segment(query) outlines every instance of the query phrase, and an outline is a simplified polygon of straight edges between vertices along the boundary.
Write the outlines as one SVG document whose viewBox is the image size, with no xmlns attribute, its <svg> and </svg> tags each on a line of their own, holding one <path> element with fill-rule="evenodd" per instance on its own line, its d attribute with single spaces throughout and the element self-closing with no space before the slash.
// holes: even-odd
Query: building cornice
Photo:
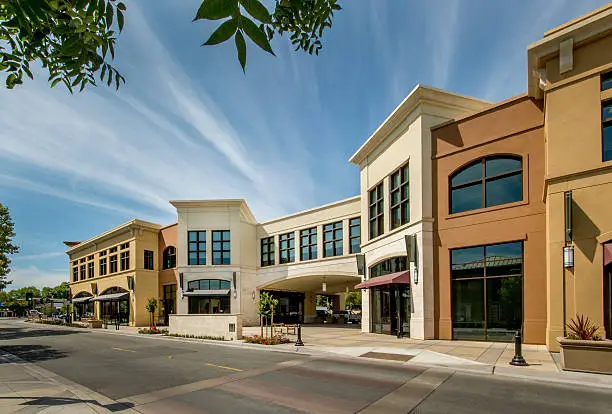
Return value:
<svg viewBox="0 0 612 414">
<path fill-rule="evenodd" d="M 161 225 L 137 219 L 133 219 L 107 231 L 82 242 L 66 250 L 67 255 L 73 254 L 96 243 L 102 242 L 119 234 L 125 231 L 138 228 L 151 230 L 157 232 L 163 227 Z"/>
<path fill-rule="evenodd" d="M 487 105 L 491 104 L 490 102 L 471 97 L 450 92 L 428 86 L 417 84 L 415 88 L 409 94 L 395 109 L 356 152 L 349 160 L 352 164 L 360 165 L 365 158 L 370 154 L 414 111 L 421 105 L 425 103 L 454 107 L 458 109 L 467 109 L 475 112 Z"/>
<path fill-rule="evenodd" d="M 211 200 L 173 200 L 169 203 L 178 209 L 205 208 L 228 208 L 232 207 L 239 208 L 245 221 L 251 224 L 256 224 L 257 220 L 244 199 L 215 199 Z"/>
<path fill-rule="evenodd" d="M 305 215 L 314 213 L 323 210 L 334 208 L 360 200 L 361 196 L 357 195 L 349 198 L 337 201 L 305 210 L 287 215 L 276 218 L 265 222 L 259 223 L 261 225 L 266 225 L 275 223 L 286 220 Z"/>
</svg>

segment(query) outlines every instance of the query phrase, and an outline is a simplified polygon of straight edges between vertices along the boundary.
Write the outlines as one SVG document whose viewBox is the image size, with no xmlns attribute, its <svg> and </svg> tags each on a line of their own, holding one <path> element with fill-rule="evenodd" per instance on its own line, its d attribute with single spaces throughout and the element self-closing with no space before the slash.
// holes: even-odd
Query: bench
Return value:
<svg viewBox="0 0 612 414">
<path fill-rule="evenodd" d="M 296 335 L 296 331 L 297 327 L 295 324 L 288 324 L 280 323 L 278 324 L 273 324 L 272 328 L 273 332 L 273 334 L 285 334 L 290 335 L 288 334 Z"/>
</svg>

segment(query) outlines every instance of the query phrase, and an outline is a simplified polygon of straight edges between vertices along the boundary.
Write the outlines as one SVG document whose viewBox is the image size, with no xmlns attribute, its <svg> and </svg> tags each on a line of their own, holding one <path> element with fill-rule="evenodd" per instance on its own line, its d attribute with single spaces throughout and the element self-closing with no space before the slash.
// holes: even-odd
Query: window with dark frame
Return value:
<svg viewBox="0 0 612 414">
<path fill-rule="evenodd" d="M 612 99 L 603 103 L 602 104 L 602 141 L 603 157 L 603 161 L 608 161 L 612 160 Z"/>
<path fill-rule="evenodd" d="M 360 253 L 361 230 L 360 226 L 361 220 L 360 216 L 349 220 L 349 236 L 350 254 Z"/>
<path fill-rule="evenodd" d="M 94 276 L 94 262 L 92 261 L 87 264 L 87 277 L 89 278 L 93 278 Z"/>
<path fill-rule="evenodd" d="M 381 235 L 384 233 L 384 214 L 383 181 L 369 191 L 369 238 L 372 239 Z"/>
<path fill-rule="evenodd" d="M 513 340 L 515 331 L 522 328 L 523 274 L 523 243 L 519 241 L 506 243 L 468 247 L 450 250 L 451 296 L 453 332 L 453 339 L 505 341 L 509 342 Z"/>
<path fill-rule="evenodd" d="M 117 252 L 118 249 L 116 245 L 115 247 L 110 248 L 109 251 L 111 253 Z"/>
<path fill-rule="evenodd" d="M 94 259 L 94 255 L 89 255 L 87 258 L 88 262 L 89 261 Z"/>
<path fill-rule="evenodd" d="M 291 263 L 295 261 L 295 235 L 294 231 L 289 233 L 281 234 L 279 237 L 280 263 L 283 264 L 287 263 Z"/>
<path fill-rule="evenodd" d="M 606 91 L 604 90 L 612 89 L 612 72 L 607 72 L 609 73 L 602 74 L 601 77 L 601 91 Z"/>
<path fill-rule="evenodd" d="M 262 267 L 274 265 L 275 263 L 275 253 L 274 238 L 272 235 L 271 237 L 263 238 L 261 240 L 261 265 Z"/>
<path fill-rule="evenodd" d="M 217 231 L 212 231 L 212 241 L 213 245 L 212 254 L 212 265 L 230 265 L 231 260 L 230 247 L 230 230 L 219 230 Z"/>
<path fill-rule="evenodd" d="M 188 265 L 206 265 L 206 231 L 188 231 Z"/>
<path fill-rule="evenodd" d="M 219 294 L 213 294 L 216 292 L 212 292 L 203 296 L 188 296 L 188 314 L 206 314 L 231 313 L 231 306 L 230 294 L 231 282 L 226 280 L 210 279 L 202 279 L 187 282 L 187 292 L 202 291 L 218 291 Z"/>
<path fill-rule="evenodd" d="M 107 250 L 106 250 L 99 252 L 99 257 L 103 257 L 107 255 Z"/>
<path fill-rule="evenodd" d="M 164 250 L 163 255 L 163 269 L 171 269 L 176 267 L 176 248 L 173 246 L 169 246 Z"/>
<path fill-rule="evenodd" d="M 121 271 L 124 271 L 129 269 L 130 265 L 129 259 L 130 261 L 129 251 L 125 251 L 120 253 L 120 265 Z"/>
<path fill-rule="evenodd" d="M 390 186 L 390 211 L 391 229 L 394 229 L 403 225 L 410 221 L 409 185 L 409 167 L 407 163 L 397 171 L 391 175 Z"/>
<path fill-rule="evenodd" d="M 118 260 L 117 255 L 113 255 L 109 257 L 111 258 L 110 259 L 109 263 L 110 267 L 110 273 L 116 273 L 118 269 Z"/>
<path fill-rule="evenodd" d="M 99 262 L 99 272 L 100 276 L 106 275 L 107 271 L 107 260 L 106 258 L 102 258 Z"/>
<path fill-rule="evenodd" d="M 450 198 L 449 209 L 451 214 L 520 201 L 523 199 L 522 183 L 523 179 L 522 158 L 515 156 L 495 156 L 482 158 L 468 165 L 450 176 L 449 182 Z"/>
<path fill-rule="evenodd" d="M 77 266 L 79 262 L 77 261 L 79 260 L 76 260 L 72 262 L 73 266 Z"/>
<path fill-rule="evenodd" d="M 154 252 L 149 250 L 144 250 L 144 269 L 147 270 L 154 270 Z"/>
<path fill-rule="evenodd" d="M 73 276 L 73 282 L 75 282 L 79 280 L 79 271 L 78 266 L 74 266 L 72 270 Z"/>
<path fill-rule="evenodd" d="M 120 245 L 120 249 L 123 250 L 129 248 L 129 242 L 125 242 L 127 243 L 124 243 Z"/>
<path fill-rule="evenodd" d="M 300 231 L 300 260 L 304 261 L 317 259 L 317 227 L 311 227 L 313 228 L 305 229 Z"/>
<path fill-rule="evenodd" d="M 80 265 L 80 275 L 79 279 L 81 280 L 85 280 L 86 276 L 86 265 L 84 264 L 82 265 Z"/>
<path fill-rule="evenodd" d="M 343 255 L 343 240 L 342 221 L 324 225 L 323 229 L 324 257 L 328 257 L 339 256 Z"/>
<path fill-rule="evenodd" d="M 79 263 L 85 263 L 86 259 L 84 256 L 83 258 L 81 258 L 79 259 Z"/>
</svg>

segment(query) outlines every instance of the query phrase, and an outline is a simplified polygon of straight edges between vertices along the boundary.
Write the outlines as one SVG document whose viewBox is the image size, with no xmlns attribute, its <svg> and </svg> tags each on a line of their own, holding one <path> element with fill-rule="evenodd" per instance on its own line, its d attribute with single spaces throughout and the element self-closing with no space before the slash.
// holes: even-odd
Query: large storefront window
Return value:
<svg viewBox="0 0 612 414">
<path fill-rule="evenodd" d="M 130 317 L 130 305 L 129 301 L 130 295 L 128 291 L 119 287 L 111 287 L 94 299 L 100 302 L 101 315 L 101 319 L 106 321 L 109 323 L 115 323 L 115 321 L 119 320 L 119 324 L 128 325 Z"/>
<path fill-rule="evenodd" d="M 284 323 L 289 324 L 304 323 L 304 302 L 305 294 L 300 292 L 278 291 L 261 291 L 271 294 L 273 298 L 278 299 L 278 304 L 274 312 L 274 323 Z"/>
<path fill-rule="evenodd" d="M 93 298 L 91 294 L 87 292 L 81 292 L 74 296 L 72 300 L 73 300 L 74 314 L 74 320 L 80 320 L 84 318 L 94 318 L 94 303 L 90 300 Z"/>
<path fill-rule="evenodd" d="M 230 300 L 230 293 L 231 283 L 225 280 L 209 279 L 202 279 L 188 282 L 188 288 L 186 294 L 188 297 L 188 309 L 190 314 L 210 314 L 231 313 Z"/>
<path fill-rule="evenodd" d="M 522 328 L 523 242 L 515 242 L 451 250 L 451 260 L 453 339 L 496 341 L 512 341 L 515 331 Z"/>
</svg>

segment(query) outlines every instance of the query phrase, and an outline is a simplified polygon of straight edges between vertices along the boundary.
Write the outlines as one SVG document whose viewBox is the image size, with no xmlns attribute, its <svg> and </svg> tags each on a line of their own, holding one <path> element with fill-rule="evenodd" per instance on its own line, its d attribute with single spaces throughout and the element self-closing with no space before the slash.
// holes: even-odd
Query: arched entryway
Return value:
<svg viewBox="0 0 612 414">
<path fill-rule="evenodd" d="M 94 318 L 94 302 L 92 302 L 93 296 L 91 293 L 84 291 L 78 293 L 72 298 L 73 310 L 73 319 L 78 321 L 84 318 Z"/>
<path fill-rule="evenodd" d="M 129 325 L 130 317 L 130 292 L 120 287 L 112 287 L 107 289 L 95 298 L 93 300 L 100 303 L 100 319 L 108 322 L 109 323 L 116 323 L 117 319 L 119 324 L 124 325 Z"/>
</svg>

